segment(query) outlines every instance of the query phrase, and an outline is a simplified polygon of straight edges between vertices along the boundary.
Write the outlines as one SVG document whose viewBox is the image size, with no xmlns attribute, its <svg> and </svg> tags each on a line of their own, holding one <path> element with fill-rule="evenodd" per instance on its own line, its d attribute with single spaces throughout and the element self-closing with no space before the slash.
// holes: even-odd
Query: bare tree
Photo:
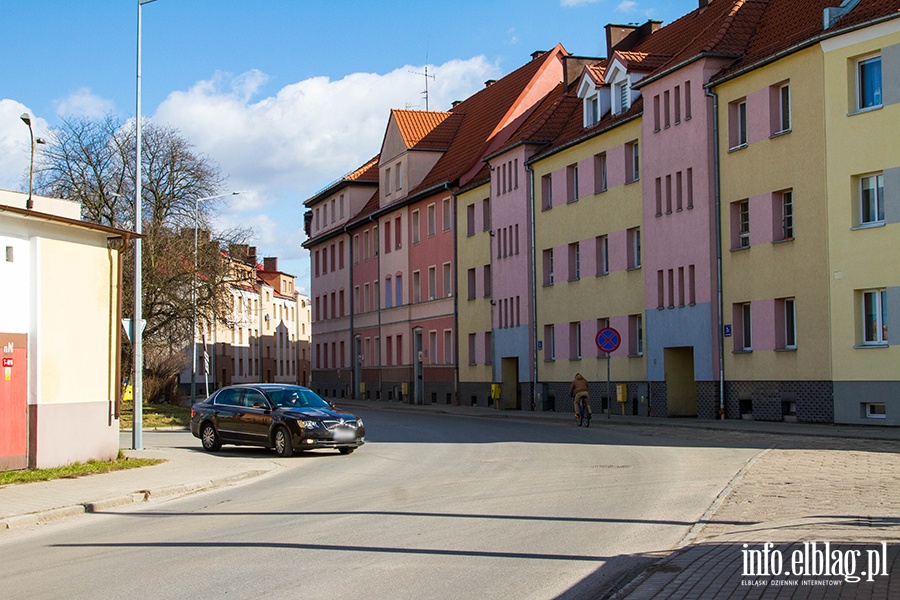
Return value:
<svg viewBox="0 0 900 600">
<path fill-rule="evenodd" d="M 217 164 L 197 151 L 177 130 L 144 121 L 142 148 L 143 317 L 147 322 L 144 334 L 146 376 L 162 382 L 170 381 L 185 365 L 179 358 L 193 342 L 194 297 L 198 315 L 225 314 L 228 287 L 232 284 L 224 250 L 249 238 L 251 230 L 216 231 L 212 225 L 222 201 L 196 201 L 221 192 L 224 181 Z M 48 147 L 36 169 L 35 190 L 41 194 L 81 201 L 83 218 L 88 221 L 131 229 L 134 223 L 135 168 L 135 120 L 126 121 L 109 115 L 102 119 L 75 118 L 65 120 L 50 136 Z M 149 400 L 161 399 L 166 386 L 149 383 L 145 397 Z M 133 306 L 133 279 L 126 278 L 123 291 L 125 306 Z M 200 230 L 203 242 L 198 248 L 196 274 L 194 270 L 194 227 Z M 133 270 L 133 247 L 125 253 L 125 273 Z M 132 364 L 131 346 L 123 347 L 123 364 Z"/>
</svg>

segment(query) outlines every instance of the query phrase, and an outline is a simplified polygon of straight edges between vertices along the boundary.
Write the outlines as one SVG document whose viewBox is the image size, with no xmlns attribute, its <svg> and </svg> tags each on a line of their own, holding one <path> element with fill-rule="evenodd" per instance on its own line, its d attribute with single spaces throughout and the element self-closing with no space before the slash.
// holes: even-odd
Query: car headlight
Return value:
<svg viewBox="0 0 900 600">
<path fill-rule="evenodd" d="M 298 424 L 304 429 L 310 430 L 319 428 L 322 425 L 318 421 L 308 420 L 298 420 Z"/>
</svg>

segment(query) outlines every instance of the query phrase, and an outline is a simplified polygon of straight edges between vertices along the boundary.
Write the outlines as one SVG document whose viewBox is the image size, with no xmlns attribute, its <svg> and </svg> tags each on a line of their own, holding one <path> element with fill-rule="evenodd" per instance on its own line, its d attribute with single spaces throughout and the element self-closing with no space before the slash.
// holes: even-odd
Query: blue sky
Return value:
<svg viewBox="0 0 900 600">
<path fill-rule="evenodd" d="M 479 90 L 486 79 L 496 79 L 530 60 L 530 53 L 561 43 L 573 55 L 604 56 L 606 23 L 642 23 L 651 18 L 667 23 L 697 7 L 697 0 L 471 0 L 416 2 L 269 0 L 157 0 L 142 7 L 142 114 L 160 123 L 178 128 L 201 152 L 217 162 L 228 179 L 227 190 L 243 191 L 223 206 L 220 225 L 250 224 L 262 256 L 279 256 L 279 268 L 298 277 L 298 288 L 309 291 L 309 255 L 301 248 L 303 200 L 378 152 L 390 108 L 425 108 L 423 69 L 429 65 L 429 109 L 441 110 Z M 29 156 L 28 131 L 18 116 L 24 111 L 33 115 L 36 136 L 46 132 L 67 116 L 115 113 L 126 119 L 135 114 L 137 0 L 3 0 L 1 4 L 0 51 L 5 67 L 0 78 L 0 188 L 22 189 Z"/>
</svg>

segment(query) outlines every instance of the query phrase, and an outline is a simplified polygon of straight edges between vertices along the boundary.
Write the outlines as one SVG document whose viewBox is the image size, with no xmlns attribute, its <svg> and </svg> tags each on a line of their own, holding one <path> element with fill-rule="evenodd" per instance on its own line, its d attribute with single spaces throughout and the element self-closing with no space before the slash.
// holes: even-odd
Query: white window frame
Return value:
<svg viewBox="0 0 900 600">
<path fill-rule="evenodd" d="M 861 226 L 872 225 L 879 225 L 884 223 L 884 176 L 882 172 L 859 177 L 859 221 Z M 873 186 L 875 219 L 869 221 L 865 209 L 865 188 L 866 182 L 874 180 L 875 185 Z"/>
<path fill-rule="evenodd" d="M 787 240 L 794 238 L 794 220 L 793 197 L 793 190 L 786 190 L 781 193 L 782 223 L 782 239 Z"/>
<path fill-rule="evenodd" d="M 429 237 L 436 235 L 436 204 L 432 203 L 427 206 L 428 232 Z"/>
<path fill-rule="evenodd" d="M 783 300 L 785 339 L 785 349 L 795 350 L 797 346 L 796 306 L 796 298 L 786 298 Z"/>
<path fill-rule="evenodd" d="M 863 345 L 872 345 L 883 346 L 888 344 L 886 315 L 887 291 L 883 289 L 878 289 L 862 290 L 862 297 L 861 307 L 862 317 L 862 337 Z M 869 298 L 871 298 L 874 319 L 872 334 L 868 331 L 868 321 L 867 302 L 869 302 Z"/>
<path fill-rule="evenodd" d="M 750 248 L 750 217 L 749 200 L 742 200 L 737 203 L 738 205 L 737 210 L 739 222 L 738 233 L 738 248 Z"/>
<path fill-rule="evenodd" d="M 780 86 L 778 90 L 779 122 L 780 130 L 776 133 L 784 133 L 792 130 L 791 115 L 791 103 L 790 84 L 787 83 Z"/>
<path fill-rule="evenodd" d="M 864 104 L 863 91 L 863 66 L 877 62 L 879 66 L 878 74 L 880 86 L 883 86 L 882 56 L 878 54 L 859 59 L 856 64 L 856 110 L 859 112 L 881 108 L 883 104 L 883 87 L 879 87 L 872 98 L 872 104 Z"/>
<path fill-rule="evenodd" d="M 597 276 L 609 274 L 609 242 L 608 235 L 603 235 L 596 238 L 597 248 L 597 265 L 598 269 Z"/>
<path fill-rule="evenodd" d="M 740 305 L 741 309 L 741 340 L 740 349 L 745 352 L 752 352 L 752 310 L 751 303 L 747 302 Z"/>
</svg>

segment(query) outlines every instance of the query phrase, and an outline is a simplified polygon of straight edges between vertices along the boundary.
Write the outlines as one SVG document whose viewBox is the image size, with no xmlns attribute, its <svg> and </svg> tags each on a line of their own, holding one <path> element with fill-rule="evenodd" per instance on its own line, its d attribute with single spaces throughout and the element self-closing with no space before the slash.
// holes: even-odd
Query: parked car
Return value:
<svg viewBox="0 0 900 600">
<path fill-rule="evenodd" d="M 362 419 L 340 410 L 308 388 L 283 384 L 244 384 L 224 387 L 192 407 L 190 428 L 193 435 L 199 438 L 204 449 L 211 452 L 219 450 L 223 444 L 260 446 L 274 449 L 279 456 L 290 457 L 294 452 L 320 448 L 335 448 L 347 455 L 365 443 L 365 431 Z"/>
</svg>

